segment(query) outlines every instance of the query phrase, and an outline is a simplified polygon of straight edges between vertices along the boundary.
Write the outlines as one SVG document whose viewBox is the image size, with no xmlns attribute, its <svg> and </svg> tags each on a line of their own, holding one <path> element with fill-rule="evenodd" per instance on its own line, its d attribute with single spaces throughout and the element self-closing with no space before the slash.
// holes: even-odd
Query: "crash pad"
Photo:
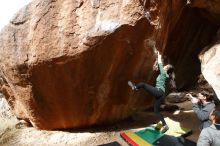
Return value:
<svg viewBox="0 0 220 146">
<path fill-rule="evenodd" d="M 151 146 L 155 145 L 155 142 L 165 135 L 172 137 L 175 137 L 186 136 L 192 133 L 192 129 L 191 131 L 190 129 L 181 127 L 179 122 L 173 121 L 173 120 L 169 118 L 165 118 L 165 120 L 169 127 L 169 129 L 168 131 L 164 133 L 160 133 L 159 131 L 154 128 L 162 123 L 159 123 L 151 125 L 150 126 L 138 131 L 125 131 L 120 134 L 123 139 L 131 145 L 134 146 L 138 145 L 145 146 Z"/>
</svg>

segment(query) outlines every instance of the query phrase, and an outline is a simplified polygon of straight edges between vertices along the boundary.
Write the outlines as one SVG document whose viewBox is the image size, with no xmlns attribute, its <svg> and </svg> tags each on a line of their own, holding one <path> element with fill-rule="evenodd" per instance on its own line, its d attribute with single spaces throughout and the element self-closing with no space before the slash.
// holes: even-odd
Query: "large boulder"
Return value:
<svg viewBox="0 0 220 146">
<path fill-rule="evenodd" d="M 201 53 L 200 55 L 201 65 L 201 70 L 204 77 L 212 87 L 214 90 L 219 100 L 220 100 L 220 66 L 220 44 L 218 43 L 217 43 L 211 47 L 210 48 L 210 49 L 206 51 Z"/>
<path fill-rule="evenodd" d="M 169 35 L 169 38 L 166 45 L 164 56 L 167 56 L 170 63 L 172 63 L 175 67 L 176 78 L 177 86 L 179 91 L 191 90 L 196 87 L 195 84 L 199 78 L 198 78 L 201 73 L 201 63 L 198 56 L 205 48 L 209 49 L 211 44 L 213 44 L 213 40 L 215 40 L 216 32 L 218 31 L 220 23 L 220 0 L 212 0 L 208 1 L 202 0 L 187 0 L 187 5 L 183 8 L 178 20 Z"/>
<path fill-rule="evenodd" d="M 80 0 L 75 1 L 71 0 L 36 0 L 22 9 L 20 11 L 2 31 L 0 38 L 0 71 L 1 81 L 0 86 L 14 112 L 18 117 L 29 121 L 36 127 L 42 129 L 72 128 L 88 126 L 95 124 L 110 123 L 129 116 L 136 111 L 143 109 L 151 105 L 152 97 L 147 99 L 143 98 L 143 93 L 133 93 L 127 85 L 128 80 L 140 81 L 144 80 L 150 83 L 154 80 L 152 68 L 156 57 L 152 45 L 147 44 L 149 38 L 154 41 L 161 52 L 164 50 L 169 31 L 168 27 L 175 22 L 184 3 L 179 0 L 178 4 L 168 2 L 159 3 L 154 1 L 144 2 L 136 0 L 127 1 L 103 0 L 90 0 L 86 1 Z M 166 21 L 168 14 L 173 20 Z"/>
<path fill-rule="evenodd" d="M 215 35 L 213 35 L 211 42 L 205 47 L 204 47 L 199 56 L 199 57 L 201 64 L 201 71 L 204 77 L 212 87 L 214 90 L 216 94 L 218 99 L 220 100 L 220 58 L 220 44 L 219 46 L 220 40 L 220 28 L 219 30 L 220 22 L 220 0 L 209 0 L 211 1 L 199 0 L 201 1 L 192 0 L 192 4 L 194 7 L 198 7 L 203 9 L 206 11 L 203 11 L 203 15 L 213 23 L 219 26 L 218 27 L 218 28 Z"/>
</svg>

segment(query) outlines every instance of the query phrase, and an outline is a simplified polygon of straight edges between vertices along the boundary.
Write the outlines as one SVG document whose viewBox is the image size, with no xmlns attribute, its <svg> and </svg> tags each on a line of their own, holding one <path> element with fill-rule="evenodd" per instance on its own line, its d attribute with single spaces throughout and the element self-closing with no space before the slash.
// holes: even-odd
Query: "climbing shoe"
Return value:
<svg viewBox="0 0 220 146">
<path fill-rule="evenodd" d="M 128 85 L 130 86 L 132 90 L 137 90 L 136 85 L 135 87 L 135 83 L 134 85 L 131 81 L 128 81 Z"/>
<path fill-rule="evenodd" d="M 165 133 L 169 128 L 168 125 L 163 125 L 165 126 L 161 127 L 160 131 L 161 133 Z"/>
<path fill-rule="evenodd" d="M 160 123 L 158 123 L 154 125 L 154 129 L 158 131 L 160 130 L 163 125 Z"/>
</svg>

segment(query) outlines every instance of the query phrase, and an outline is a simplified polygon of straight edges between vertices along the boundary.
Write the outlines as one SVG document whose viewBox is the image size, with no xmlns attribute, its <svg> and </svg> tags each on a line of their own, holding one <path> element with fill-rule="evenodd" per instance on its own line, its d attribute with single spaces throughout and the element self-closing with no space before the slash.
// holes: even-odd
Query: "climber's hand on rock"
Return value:
<svg viewBox="0 0 220 146">
<path fill-rule="evenodd" d="M 189 93 L 188 93 L 185 95 L 191 98 L 193 98 L 193 96 Z"/>
<path fill-rule="evenodd" d="M 158 50 L 158 63 L 162 63 L 162 57 L 159 52 Z"/>
<path fill-rule="evenodd" d="M 192 97 L 191 100 L 192 103 L 198 103 L 200 100 L 198 98 Z"/>
<path fill-rule="evenodd" d="M 189 93 L 185 95 L 189 97 L 190 97 L 192 103 L 198 103 L 199 101 L 199 99 L 195 97 L 194 97 Z"/>
</svg>

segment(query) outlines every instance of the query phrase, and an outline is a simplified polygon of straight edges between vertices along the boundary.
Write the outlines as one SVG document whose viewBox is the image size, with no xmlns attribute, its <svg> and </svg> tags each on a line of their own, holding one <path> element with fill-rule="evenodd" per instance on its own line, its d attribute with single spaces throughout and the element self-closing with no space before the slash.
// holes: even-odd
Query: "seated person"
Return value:
<svg viewBox="0 0 220 146">
<path fill-rule="evenodd" d="M 219 107 L 215 109 L 211 112 L 209 117 L 212 122 L 212 125 L 211 126 L 204 129 L 202 131 L 200 134 L 197 144 L 197 146 L 220 146 L 220 109 Z"/>
</svg>

